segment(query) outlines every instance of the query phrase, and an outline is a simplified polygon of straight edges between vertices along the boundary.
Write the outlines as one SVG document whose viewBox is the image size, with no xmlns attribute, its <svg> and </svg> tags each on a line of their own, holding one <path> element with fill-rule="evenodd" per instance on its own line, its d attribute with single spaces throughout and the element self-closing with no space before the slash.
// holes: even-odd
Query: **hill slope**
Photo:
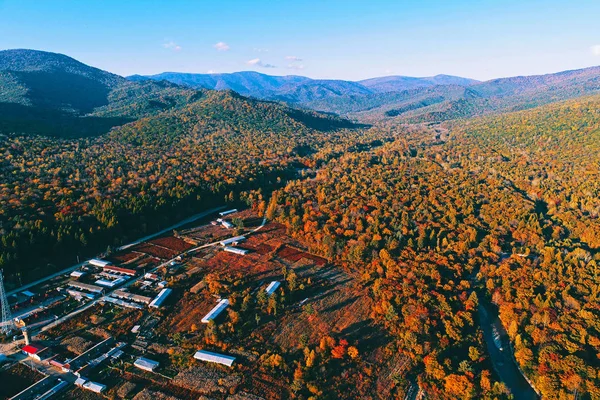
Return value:
<svg viewBox="0 0 600 400">
<path fill-rule="evenodd" d="M 592 94 L 600 93 L 600 67 L 593 67 L 583 69 L 536 76 L 524 76 L 498 79 L 473 84 L 458 98 L 444 94 L 439 95 L 444 99 L 431 104 L 425 103 L 418 107 L 419 103 L 415 103 L 415 107 L 404 108 L 405 104 L 399 103 L 393 99 L 377 108 L 365 108 L 357 111 L 363 114 L 353 115 L 359 119 L 366 114 L 372 117 L 391 116 L 398 116 L 410 122 L 434 122 L 501 112 L 511 112 Z M 325 106 L 318 109 L 329 111 Z"/>
<path fill-rule="evenodd" d="M 200 99 L 173 110 L 146 117 L 113 129 L 109 134 L 87 139 L 61 139 L 32 135 L 0 135 L 0 153 L 7 155 L 0 162 L 0 169 L 5 172 L 0 180 L 0 264 L 8 275 L 20 270 L 24 277 L 44 272 L 33 267 L 69 261 L 78 252 L 102 251 L 117 238 L 140 236 L 175 218 L 196 213 L 199 208 L 222 203 L 225 195 L 274 185 L 278 179 L 296 178 L 296 168 L 303 157 L 308 157 L 334 142 L 359 141 L 361 131 L 345 120 L 315 112 L 295 110 L 281 104 L 250 99 L 229 91 L 208 91 Z M 37 252 L 32 252 L 20 244 L 30 243 L 35 240 Z M 14 193 L 19 193 L 19 201 L 14 201 Z"/>
<path fill-rule="evenodd" d="M 298 76 L 272 76 L 250 71 L 243 72 L 214 74 L 178 73 L 174 72 L 166 72 L 150 76 L 145 76 L 135 75 L 127 78 L 133 81 L 138 81 L 151 80 L 158 81 L 165 80 L 180 85 L 196 88 L 201 88 L 215 90 L 232 90 L 242 95 L 260 98 L 270 98 L 276 95 L 282 87 L 290 87 L 308 82 L 312 79 Z"/>
<path fill-rule="evenodd" d="M 392 120 L 385 123 L 398 139 L 365 153 L 348 153 L 322 166 L 316 179 L 291 182 L 273 196 L 268 210 L 315 253 L 333 259 L 332 264 L 354 265 L 358 274 L 373 280 L 368 284 L 376 304 L 371 315 L 385 326 L 394 341 L 394 354 L 407 354 L 416 363 L 420 388 L 432 399 L 538 398 L 510 365 L 515 361 L 543 399 L 572 398 L 575 388 L 581 398 L 596 399 L 600 393 L 598 347 L 600 343 L 598 272 L 600 246 L 600 96 L 596 95 L 516 112 L 448 123 L 438 126 L 400 126 Z M 504 385 L 488 384 L 492 362 Z M 500 317 L 495 328 L 489 321 Z M 439 366 L 448 365 L 446 374 Z"/>
<path fill-rule="evenodd" d="M 195 88 L 230 89 L 244 95 L 265 99 L 283 101 L 303 107 L 347 116 L 355 119 L 371 121 L 388 117 L 398 118 L 410 122 L 434 122 L 494 113 L 515 111 L 600 92 L 600 66 L 537 76 L 514 77 L 498 79 L 482 82 L 466 78 L 444 75 L 420 78 L 400 76 L 379 77 L 356 82 L 337 80 L 317 80 L 296 76 L 273 76 L 252 72 L 244 72 L 228 74 L 193 74 L 165 73 L 147 77 L 136 76 L 129 78 L 138 81 L 146 79 L 155 80 L 166 80 Z"/>
<path fill-rule="evenodd" d="M 93 136 L 107 132 L 111 127 L 121 125 L 141 117 L 177 107 L 199 97 L 203 94 L 195 90 L 181 88 L 173 84 L 148 82 L 136 83 L 121 77 L 84 64 L 64 55 L 53 53 L 30 50 L 0 50 L 0 131 L 5 132 L 26 132 L 64 137 L 81 136 Z"/>
</svg>

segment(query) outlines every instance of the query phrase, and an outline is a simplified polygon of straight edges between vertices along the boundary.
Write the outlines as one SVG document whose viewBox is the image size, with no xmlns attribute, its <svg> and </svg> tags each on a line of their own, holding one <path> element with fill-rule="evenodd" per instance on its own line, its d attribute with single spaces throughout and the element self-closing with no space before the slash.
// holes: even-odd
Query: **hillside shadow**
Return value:
<svg viewBox="0 0 600 400">
<path fill-rule="evenodd" d="M 357 128 L 364 127 L 364 125 L 356 124 L 350 121 L 349 120 L 322 115 L 315 114 L 299 110 L 291 109 L 285 112 L 289 117 L 301 123 L 307 127 L 313 129 L 326 132 L 329 131 L 333 131 L 338 129 L 351 128 Z"/>
<path fill-rule="evenodd" d="M 0 132 L 8 134 L 11 133 L 22 133 L 33 134 L 63 138 L 78 138 L 98 136 L 109 132 L 111 128 L 125 124 L 134 120 L 132 118 L 114 117 L 81 117 L 67 112 L 45 108 L 30 107 L 19 104 L 11 103 L 0 103 Z"/>
<path fill-rule="evenodd" d="M 32 105 L 36 107 L 67 110 L 72 110 L 80 114 L 85 114 L 91 112 L 95 108 L 107 105 L 109 103 L 108 96 L 110 89 L 107 85 L 87 77 L 62 71 L 54 71 L 50 72 L 40 71 L 34 71 L 32 72 L 13 72 L 16 78 L 24 84 L 29 89 L 26 96 L 30 101 Z"/>
</svg>

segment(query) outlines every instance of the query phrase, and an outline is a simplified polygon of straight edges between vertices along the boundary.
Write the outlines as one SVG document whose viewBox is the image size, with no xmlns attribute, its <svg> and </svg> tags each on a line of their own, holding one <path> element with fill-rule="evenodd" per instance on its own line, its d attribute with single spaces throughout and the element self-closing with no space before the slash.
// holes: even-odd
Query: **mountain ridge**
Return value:
<svg viewBox="0 0 600 400">
<path fill-rule="evenodd" d="M 511 112 L 600 92 L 600 66 L 571 70 L 550 74 L 501 78 L 481 82 L 471 79 L 442 74 L 431 77 L 386 76 L 354 82 L 334 79 L 313 79 L 297 75 L 274 76 L 252 71 L 216 74 L 202 74 L 169 72 L 151 76 L 136 75 L 126 78 L 87 65 L 65 55 L 34 50 L 16 49 L 0 51 L 0 119 L 3 130 L 30 131 L 45 134 L 73 137 L 103 134 L 111 128 L 140 118 L 183 107 L 199 99 L 209 90 L 231 90 L 243 96 L 271 101 L 284 102 L 297 108 L 336 114 L 351 119 L 366 122 L 388 118 L 397 118 L 409 123 L 437 122 L 493 113 Z"/>
<path fill-rule="evenodd" d="M 183 87 L 167 82 L 133 82 L 120 76 L 85 64 L 65 55 L 34 50 L 17 49 L 0 51 L 0 128 L 5 132 L 27 132 L 53 136 L 68 137 L 94 136 L 105 133 L 113 127 L 129 122 L 144 116 L 152 115 L 172 108 L 176 108 L 202 95 L 203 91 Z"/>
<path fill-rule="evenodd" d="M 119 76 L 87 65 L 65 55 L 33 50 L 9 50 L 0 52 L 0 133 L 22 132 L 59 137 L 85 137 L 102 135 L 119 126 L 148 117 L 165 116 L 167 112 L 185 109 L 205 99 L 213 91 L 206 89 L 194 89 L 164 80 L 159 81 L 147 80 L 132 81 Z M 344 120 L 337 120 L 329 115 L 318 115 L 315 111 L 289 109 L 288 115 L 303 120 L 309 125 L 347 127 L 348 123 Z M 213 108 L 217 116 L 226 115 L 225 103 L 236 97 L 245 97 L 232 89 L 225 89 L 231 95 L 221 98 L 224 108 L 220 111 L 217 103 Z M 275 86 L 285 83 L 269 77 L 264 77 Z M 263 106 L 247 102 L 253 108 Z"/>
<path fill-rule="evenodd" d="M 134 75 L 126 78 L 135 81 L 148 80 L 165 80 L 178 84 L 194 88 L 202 88 L 216 90 L 232 89 L 243 95 L 270 100 L 275 100 L 301 104 L 322 99 L 327 99 L 348 96 L 366 95 L 412 89 L 418 87 L 429 87 L 441 84 L 470 84 L 478 81 L 467 78 L 458 77 L 447 75 L 437 75 L 433 77 L 412 77 L 394 76 L 374 78 L 358 81 L 352 81 L 337 79 L 315 79 L 296 75 L 274 76 L 252 71 L 239 71 L 241 72 L 209 74 L 166 72 L 153 75 Z"/>
<path fill-rule="evenodd" d="M 295 76 L 273 76 L 249 71 L 224 74 L 165 73 L 146 77 L 138 76 L 130 79 L 142 80 L 147 79 L 156 80 L 165 79 L 186 86 L 221 90 L 225 88 L 237 91 L 246 96 L 289 103 L 299 107 L 337 114 L 353 119 L 370 121 L 382 118 L 401 118 L 409 122 L 436 122 L 492 113 L 515 111 L 595 93 L 600 92 L 600 67 L 596 66 L 547 74 L 499 78 L 481 82 L 471 79 L 442 74 L 431 77 L 386 76 L 358 81 L 348 81 L 329 79 L 321 80 Z"/>
</svg>

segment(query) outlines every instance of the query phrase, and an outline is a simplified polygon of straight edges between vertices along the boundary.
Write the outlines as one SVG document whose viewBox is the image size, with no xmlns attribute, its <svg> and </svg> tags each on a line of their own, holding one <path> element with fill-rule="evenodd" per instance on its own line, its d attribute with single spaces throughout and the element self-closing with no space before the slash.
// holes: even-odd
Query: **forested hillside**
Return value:
<svg viewBox="0 0 600 400">
<path fill-rule="evenodd" d="M 335 146 L 347 147 L 362 140 L 363 132 L 347 122 L 333 117 L 297 111 L 277 104 L 250 100 L 229 92 L 211 92 L 200 100 L 179 110 L 143 119 L 113 130 L 110 134 L 93 139 L 63 140 L 3 131 L 0 142 L 2 180 L 0 182 L 1 222 L 0 264 L 11 281 L 18 273 L 26 280 L 55 269 L 51 264 L 74 263 L 76 254 L 88 255 L 129 238 L 137 237 L 177 218 L 192 214 L 205 207 L 239 200 L 242 191 L 271 188 L 279 182 L 294 176 L 304 157 L 320 151 L 335 151 Z"/>
<path fill-rule="evenodd" d="M 364 284 L 371 288 L 376 305 L 372 313 L 395 337 L 393 348 L 409 357 L 422 385 L 433 398 L 476 398 L 496 396 L 503 389 L 490 386 L 488 366 L 481 364 L 482 340 L 478 328 L 477 304 L 486 301 L 498 307 L 500 318 L 510 337 L 518 364 L 545 398 L 570 398 L 576 391 L 581 398 L 600 397 L 600 338 L 597 264 L 599 260 L 599 188 L 600 98 L 595 97 L 508 115 L 450 126 L 449 135 L 444 129 L 387 127 L 397 135 L 397 140 L 367 153 L 349 154 L 328 163 L 312 181 L 294 182 L 274 194 L 266 214 L 286 224 L 294 235 L 311 244 L 312 250 L 362 273 Z"/>
<path fill-rule="evenodd" d="M 363 80 L 359 81 L 360 84 L 370 89 L 374 92 L 381 93 L 398 92 L 412 89 L 446 85 L 465 86 L 469 86 L 478 82 L 477 80 L 441 74 L 436 76 L 420 78 L 401 76 L 388 76 Z"/>
<path fill-rule="evenodd" d="M 473 146 L 469 157 L 485 170 L 494 172 L 517 191 L 535 212 L 526 219 L 505 221 L 514 226 L 509 231 L 497 225 L 498 234 L 511 235 L 512 249 L 517 255 L 497 263 L 491 263 L 482 268 L 481 275 L 493 302 L 499 307 L 500 317 L 514 345 L 516 360 L 546 398 L 567 398 L 576 392 L 581 396 L 600 397 L 600 365 L 600 303 L 597 264 L 600 260 L 600 179 L 599 174 L 600 126 L 600 99 L 595 97 L 471 123 L 460 129 L 465 135 L 465 146 Z M 489 155 L 492 151 L 500 158 L 499 162 Z"/>
<path fill-rule="evenodd" d="M 361 348 L 351 350 L 352 377 L 341 375 L 336 368 L 321 376 L 313 366 L 345 357 L 347 344 L 324 335 L 318 358 L 308 347 L 299 364 L 270 373 L 294 383 L 289 394 L 309 393 L 334 399 L 354 384 L 362 395 L 377 392 L 379 397 L 405 397 L 417 386 L 431 399 L 506 399 L 522 388 L 503 378 L 490 354 L 483 315 L 498 316 L 511 345 L 502 350 L 530 379 L 533 389 L 547 399 L 600 399 L 600 290 L 597 265 L 600 261 L 600 96 L 591 96 L 537 107 L 533 106 L 598 91 L 598 70 L 590 69 L 540 77 L 506 79 L 462 86 L 463 81 L 380 94 L 364 93 L 346 95 L 347 84 L 317 81 L 294 87 L 293 95 L 318 109 L 337 109 L 373 125 L 359 125 L 334 115 L 292 108 L 282 103 L 248 98 L 230 90 L 186 89 L 169 82 L 132 81 L 84 65 L 64 56 L 30 51 L 0 52 L 0 264 L 10 288 L 102 252 L 216 205 L 248 206 L 306 245 L 324 261 L 358 282 L 355 291 L 366 295 L 364 306 L 370 316 L 365 324 L 382 332 L 376 352 L 361 360 Z M 393 80 L 370 83 L 384 88 L 403 83 Z M 283 87 L 285 83 L 260 77 L 262 84 Z M 251 335 L 253 321 L 243 321 L 243 331 Z M 323 101 L 334 92 L 335 101 Z"/>
<path fill-rule="evenodd" d="M 165 80 L 193 88 L 230 89 L 247 96 L 287 102 L 297 106 L 342 115 L 352 119 L 372 122 L 387 118 L 394 118 L 402 122 L 414 123 L 437 122 L 505 112 L 511 112 L 600 92 L 600 67 L 582 69 L 542 75 L 503 78 L 482 82 L 471 79 L 445 75 L 420 78 L 400 76 L 391 76 L 368 79 L 356 82 L 337 80 L 317 80 L 296 76 L 272 76 L 251 72 L 244 72 L 229 74 L 199 74 L 165 73 L 146 77 L 138 76 L 130 77 L 133 81 L 150 80 Z"/>
<path fill-rule="evenodd" d="M 313 79 L 305 77 L 292 75 L 286 76 L 272 76 L 250 71 L 219 74 L 200 74 L 167 72 L 155 75 L 145 76 L 134 75 L 127 79 L 137 82 L 146 80 L 163 81 L 163 80 L 197 89 L 232 90 L 244 95 L 262 99 L 282 101 L 304 107 L 344 114 L 348 108 L 355 108 L 358 104 L 358 111 L 362 111 L 371 107 L 361 105 L 364 100 L 368 105 L 369 99 L 382 94 L 382 100 L 387 98 L 385 94 L 411 91 L 439 86 L 458 86 L 465 87 L 479 81 L 466 78 L 444 75 L 423 78 L 400 76 L 392 76 L 369 79 L 357 82 L 331 79 Z"/>
<path fill-rule="evenodd" d="M 85 65 L 65 55 L 31 50 L 0 50 L 0 130 L 4 132 L 22 132 L 60 137 L 83 137 L 100 135 L 109 131 L 112 127 L 121 125 L 144 116 L 153 115 L 164 111 L 178 108 L 200 97 L 202 92 L 184 88 L 165 82 L 160 83 L 150 82 L 137 83 L 129 81 L 122 77 Z"/>
</svg>

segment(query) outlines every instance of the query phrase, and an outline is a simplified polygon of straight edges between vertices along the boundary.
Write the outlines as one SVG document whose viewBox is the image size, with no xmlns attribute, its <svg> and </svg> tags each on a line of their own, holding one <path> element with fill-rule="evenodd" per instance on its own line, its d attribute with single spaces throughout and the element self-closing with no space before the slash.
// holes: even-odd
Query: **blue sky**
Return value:
<svg viewBox="0 0 600 400">
<path fill-rule="evenodd" d="M 443 73 L 480 79 L 554 72 L 600 64 L 600 0 L 518 0 L 435 0 L 355 1 L 301 0 L 291 1 L 179 0 L 163 1 L 141 0 L 102 1 L 86 0 L 0 0 L 0 49 L 29 48 L 63 53 L 89 64 L 121 75 L 158 73 L 165 71 L 194 72 L 228 72 L 252 70 L 274 75 L 304 75 L 316 78 L 334 78 L 355 80 L 387 75 L 428 76 Z"/>
</svg>

